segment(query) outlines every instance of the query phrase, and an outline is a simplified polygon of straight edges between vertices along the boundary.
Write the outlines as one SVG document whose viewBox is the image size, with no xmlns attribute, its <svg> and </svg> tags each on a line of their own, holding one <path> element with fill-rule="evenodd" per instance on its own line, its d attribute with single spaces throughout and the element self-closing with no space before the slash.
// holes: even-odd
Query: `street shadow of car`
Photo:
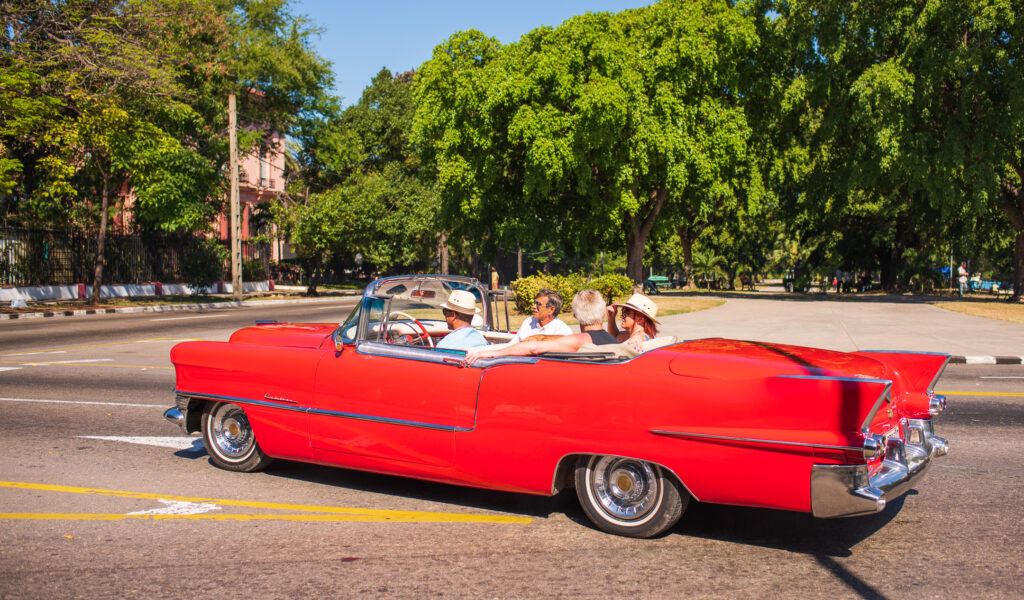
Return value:
<svg viewBox="0 0 1024 600">
<path fill-rule="evenodd" d="M 575 494 L 573 490 L 564 491 L 553 497 L 506 492 L 466 487 L 373 473 L 287 461 L 275 461 L 264 471 L 267 475 L 379 494 L 398 496 L 413 499 L 540 518 L 546 518 L 553 513 L 566 512 L 575 502 Z"/>
<path fill-rule="evenodd" d="M 850 557 L 852 548 L 884 527 L 898 515 L 907 496 L 918 494 L 914 489 L 890 502 L 882 512 L 872 515 L 840 519 L 817 519 L 806 513 L 708 504 L 692 501 L 678 524 L 661 537 L 679 535 L 784 550 L 813 556 L 827 568 L 841 569 L 830 557 Z M 596 529 L 579 506 L 574 489 L 569 488 L 552 497 L 479 489 L 309 464 L 279 461 L 267 468 L 267 475 L 385 495 L 390 495 L 463 507 L 543 518 L 559 513 L 582 526 Z"/>
<path fill-rule="evenodd" d="M 884 510 L 876 514 L 837 519 L 818 519 L 807 513 L 708 504 L 692 502 L 672 533 L 721 541 L 783 550 L 816 556 L 831 557 L 846 557 L 851 555 L 851 548 L 877 532 L 897 516 L 907 496 L 918 494 L 914 489 L 889 502 Z"/>
</svg>

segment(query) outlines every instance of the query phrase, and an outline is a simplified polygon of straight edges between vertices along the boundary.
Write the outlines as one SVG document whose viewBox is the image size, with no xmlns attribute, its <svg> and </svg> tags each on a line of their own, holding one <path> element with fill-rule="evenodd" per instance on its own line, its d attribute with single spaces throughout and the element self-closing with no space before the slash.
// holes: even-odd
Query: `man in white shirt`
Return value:
<svg viewBox="0 0 1024 600">
<path fill-rule="evenodd" d="M 525 321 L 509 343 L 517 343 L 535 335 L 571 335 L 572 331 L 569 326 L 557 317 L 563 305 L 563 300 L 559 293 L 550 289 L 541 289 L 537 294 L 534 301 L 532 316 Z"/>
</svg>

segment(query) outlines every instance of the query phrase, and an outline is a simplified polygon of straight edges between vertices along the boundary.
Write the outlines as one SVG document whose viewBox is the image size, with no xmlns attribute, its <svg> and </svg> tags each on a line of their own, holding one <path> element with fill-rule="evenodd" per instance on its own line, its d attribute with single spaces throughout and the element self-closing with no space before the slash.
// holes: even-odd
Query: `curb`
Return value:
<svg viewBox="0 0 1024 600">
<path fill-rule="evenodd" d="M 982 364 L 1017 365 L 1024 364 L 1024 357 L 1018 356 L 951 356 L 949 364 Z"/>
<path fill-rule="evenodd" d="M 251 306 L 260 306 L 272 304 L 289 304 L 327 302 L 353 296 L 351 295 L 322 298 L 310 298 L 287 300 L 255 300 L 233 301 L 213 303 L 201 303 L 174 305 L 162 305 L 99 309 L 87 309 L 25 313 L 8 313 L 0 314 L 0 320 L 28 319 L 62 317 L 69 317 L 104 314 L 116 314 L 150 312 L 171 312 L 187 310 L 224 308 Z"/>
</svg>

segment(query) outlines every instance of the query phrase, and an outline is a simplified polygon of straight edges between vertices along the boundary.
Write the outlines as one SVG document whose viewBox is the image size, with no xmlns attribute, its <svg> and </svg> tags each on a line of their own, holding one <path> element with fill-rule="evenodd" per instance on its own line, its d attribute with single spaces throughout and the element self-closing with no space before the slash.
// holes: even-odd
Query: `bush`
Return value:
<svg viewBox="0 0 1024 600">
<path fill-rule="evenodd" d="M 182 260 L 181 271 L 186 284 L 190 287 L 193 295 L 198 295 L 207 287 L 221 280 L 224 272 L 224 265 L 230 253 L 215 239 L 203 237 L 198 237 L 190 241 L 185 248 Z"/>
<path fill-rule="evenodd" d="M 263 261 L 260 259 L 253 259 L 255 260 L 244 261 L 242 264 L 242 275 L 244 281 L 262 281 L 267 279 L 267 275 L 264 271 Z"/>
<path fill-rule="evenodd" d="M 617 298 L 627 299 L 632 293 L 635 285 L 632 279 L 623 275 L 617 274 L 606 274 L 590 281 L 588 286 L 600 291 L 609 305 Z"/>
<path fill-rule="evenodd" d="M 539 291 L 545 288 L 551 289 L 562 295 L 564 302 L 562 313 L 571 312 L 571 302 L 574 295 L 582 289 L 589 288 L 598 289 L 609 303 L 616 298 L 627 297 L 632 292 L 634 285 L 631 279 L 622 275 L 610 274 L 589 280 L 581 274 L 557 275 L 538 274 L 514 280 L 511 285 L 514 292 L 514 300 L 516 308 L 520 313 L 527 314 L 531 312 L 534 299 Z"/>
</svg>

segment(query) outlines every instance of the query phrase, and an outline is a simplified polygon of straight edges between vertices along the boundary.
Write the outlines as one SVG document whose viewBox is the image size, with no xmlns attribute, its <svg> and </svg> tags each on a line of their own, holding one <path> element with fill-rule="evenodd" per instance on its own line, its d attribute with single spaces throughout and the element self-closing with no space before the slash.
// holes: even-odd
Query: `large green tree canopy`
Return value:
<svg viewBox="0 0 1024 600">
<path fill-rule="evenodd" d="M 453 230 L 471 236 L 485 252 L 497 245 L 534 244 L 555 239 L 588 251 L 610 244 L 626 244 L 629 276 L 640 279 L 646 238 L 666 206 L 707 203 L 734 194 L 747 161 L 746 144 L 749 130 L 742 105 L 740 73 L 744 55 L 757 43 L 752 23 L 725 2 L 668 2 L 616 14 L 592 13 L 572 18 L 556 28 L 539 28 L 504 48 L 474 31 L 457 34 L 439 48 L 418 74 L 417 137 L 427 157 L 436 163 L 445 220 Z"/>
</svg>

